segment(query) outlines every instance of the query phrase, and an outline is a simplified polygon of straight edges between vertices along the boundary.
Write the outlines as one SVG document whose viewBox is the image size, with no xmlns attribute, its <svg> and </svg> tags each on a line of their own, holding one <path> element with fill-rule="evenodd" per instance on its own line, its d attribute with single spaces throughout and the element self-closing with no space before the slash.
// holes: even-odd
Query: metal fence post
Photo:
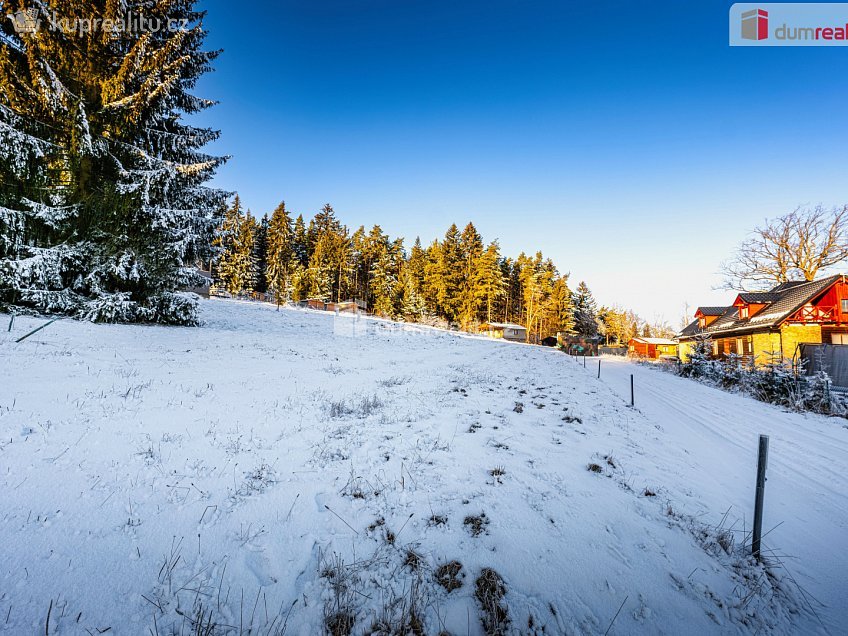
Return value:
<svg viewBox="0 0 848 636">
<path fill-rule="evenodd" d="M 761 542 L 763 509 L 769 441 L 768 435 L 759 435 L 758 462 L 756 484 L 754 522 L 752 540 L 752 554 L 759 562 L 761 559 Z"/>
</svg>

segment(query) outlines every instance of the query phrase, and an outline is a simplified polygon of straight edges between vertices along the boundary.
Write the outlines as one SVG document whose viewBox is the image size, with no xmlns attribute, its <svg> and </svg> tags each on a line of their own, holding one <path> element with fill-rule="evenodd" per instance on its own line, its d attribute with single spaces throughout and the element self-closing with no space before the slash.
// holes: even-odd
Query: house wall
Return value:
<svg viewBox="0 0 848 636">
<path fill-rule="evenodd" d="M 674 356 L 678 355 L 678 349 L 677 345 L 657 345 L 657 357 L 664 355 Z"/>
<path fill-rule="evenodd" d="M 688 362 L 691 353 L 694 348 L 694 343 L 690 341 L 683 341 L 678 344 L 678 355 L 683 362 Z"/>
<path fill-rule="evenodd" d="M 526 341 L 526 331 L 524 330 L 505 328 L 503 331 L 503 338 L 507 340 L 514 341 L 522 342 Z"/>
<path fill-rule="evenodd" d="M 752 339 L 753 341 L 752 346 L 755 363 L 758 366 L 770 363 L 773 358 L 773 353 L 780 353 L 782 356 L 781 341 L 781 334 L 777 332 L 763 332 L 753 334 Z"/>
<path fill-rule="evenodd" d="M 797 345 L 801 343 L 822 343 L 822 330 L 820 325 L 803 325 L 785 324 L 781 327 L 782 345 L 783 357 L 791 360 L 796 355 L 797 349 Z"/>
</svg>

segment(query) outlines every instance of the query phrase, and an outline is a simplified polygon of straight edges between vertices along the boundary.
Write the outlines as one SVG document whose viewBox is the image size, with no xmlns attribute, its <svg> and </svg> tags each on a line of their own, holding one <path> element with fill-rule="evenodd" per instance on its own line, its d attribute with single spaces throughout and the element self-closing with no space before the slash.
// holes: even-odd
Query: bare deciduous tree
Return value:
<svg viewBox="0 0 848 636">
<path fill-rule="evenodd" d="M 848 259 L 848 206 L 826 209 L 819 205 L 814 208 L 799 208 L 788 214 L 769 221 L 754 230 L 750 239 L 740 244 L 733 257 L 721 265 L 725 288 L 743 291 L 761 290 L 783 282 L 798 280 L 813 281 L 819 273 Z"/>
</svg>

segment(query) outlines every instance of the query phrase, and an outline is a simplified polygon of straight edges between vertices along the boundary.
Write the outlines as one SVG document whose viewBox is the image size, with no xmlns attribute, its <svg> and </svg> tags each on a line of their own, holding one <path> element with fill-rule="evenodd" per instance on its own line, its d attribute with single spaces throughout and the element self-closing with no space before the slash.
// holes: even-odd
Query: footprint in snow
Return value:
<svg viewBox="0 0 848 636">
<path fill-rule="evenodd" d="M 263 550 L 249 552 L 245 558 L 245 563 L 247 567 L 253 574 L 261 587 L 266 587 L 277 583 L 278 578 L 273 575 L 271 562 Z"/>
</svg>

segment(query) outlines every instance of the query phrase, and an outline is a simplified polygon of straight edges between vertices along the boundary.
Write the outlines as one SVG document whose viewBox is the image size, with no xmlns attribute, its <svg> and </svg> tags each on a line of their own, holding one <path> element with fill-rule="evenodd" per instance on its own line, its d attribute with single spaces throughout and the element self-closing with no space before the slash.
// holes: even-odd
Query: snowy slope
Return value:
<svg viewBox="0 0 848 636">
<path fill-rule="evenodd" d="M 619 392 L 624 366 L 602 378 L 554 351 L 373 320 L 354 325 L 327 314 L 221 301 L 202 303 L 204 327 L 100 326 L 61 320 L 18 345 L 12 340 L 44 321 L 19 318 L 12 333 L 0 338 L 0 628 L 10 633 L 43 633 L 49 611 L 50 633 L 186 634 L 200 615 L 218 625 L 217 633 L 321 633 L 328 621 L 338 628 L 350 616 L 355 634 L 385 622 L 422 622 L 424 633 L 483 633 L 474 583 L 484 567 L 503 577 L 509 633 L 837 633 L 848 612 L 838 603 L 844 584 L 845 430 L 839 420 L 803 418 L 832 448 L 815 453 L 816 444 L 801 444 L 789 415 L 754 402 L 745 402 L 752 418 L 750 438 L 732 427 L 691 420 L 659 404 L 630 410 Z M 786 520 L 769 545 L 805 559 L 788 566 L 827 607 L 807 600 L 780 566 L 771 575 L 744 557 L 741 522 L 753 497 L 752 463 L 759 423 L 775 421 L 789 441 L 796 440 L 797 461 L 786 455 L 810 501 L 787 500 L 785 511 L 771 507 L 766 525 Z M 808 527 L 777 534 L 806 515 L 836 510 L 820 541 L 832 544 L 828 563 Z M 715 393 L 710 399 L 693 382 L 659 389 L 690 404 L 690 393 L 720 414 L 736 397 Z M 438 567 L 458 560 L 461 587 L 450 591 L 436 582 Z M 773 459 L 767 497 L 770 506 L 783 460 Z"/>
<path fill-rule="evenodd" d="M 634 375 L 638 409 L 653 421 L 667 423 L 657 437 L 666 447 L 679 449 L 677 453 L 669 453 L 668 461 L 655 467 L 656 480 L 669 484 L 671 493 L 683 500 L 689 495 L 691 509 L 707 513 L 732 506 L 729 518 L 751 520 L 759 433 L 769 435 L 770 445 L 764 516 L 765 545 L 774 559 L 779 559 L 809 597 L 811 605 L 831 633 L 844 633 L 848 610 L 848 425 L 844 420 L 790 412 L 665 373 L 649 365 L 631 364 L 622 359 L 603 358 L 601 380 L 625 399 L 630 400 L 630 374 Z"/>
</svg>

